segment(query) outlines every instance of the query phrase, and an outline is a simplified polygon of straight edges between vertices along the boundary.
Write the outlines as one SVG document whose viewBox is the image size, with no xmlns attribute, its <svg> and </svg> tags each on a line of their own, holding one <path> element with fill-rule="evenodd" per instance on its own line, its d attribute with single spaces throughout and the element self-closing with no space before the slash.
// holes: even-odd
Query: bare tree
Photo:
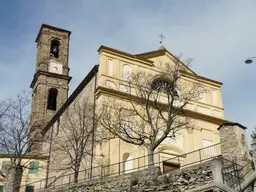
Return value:
<svg viewBox="0 0 256 192">
<path fill-rule="evenodd" d="M 164 63 L 159 62 L 159 67 L 157 72 L 147 71 L 141 71 L 131 74 L 127 85 L 124 91 L 127 93 L 125 97 L 123 94 L 122 99 L 113 99 L 109 98 L 103 103 L 99 112 L 101 117 L 99 121 L 102 127 L 109 131 L 114 136 L 124 141 L 133 145 L 144 146 L 148 152 L 148 165 L 152 166 L 154 162 L 153 154 L 155 149 L 168 137 L 175 137 L 176 132 L 184 128 L 193 127 L 193 123 L 190 118 L 186 115 L 186 107 L 191 100 L 200 98 L 200 90 L 205 91 L 205 89 L 195 78 L 191 81 L 188 80 L 187 76 L 192 73 L 188 67 L 190 64 L 191 60 L 187 60 L 182 63 L 178 58 L 174 58 L 172 63 Z"/>
<path fill-rule="evenodd" d="M 90 162 L 92 143 L 93 127 L 94 120 L 93 116 L 94 114 L 94 110 L 93 105 L 89 104 L 86 100 L 75 102 L 65 111 L 60 120 L 58 124 L 55 128 L 55 136 L 53 140 L 53 153 L 55 153 L 55 160 L 58 165 L 55 170 L 67 170 L 65 171 L 73 170 L 74 174 L 74 182 L 77 183 L 78 181 L 79 171 L 83 163 L 88 163 L 89 160 Z M 61 164 L 60 160 L 61 158 Z"/>
<path fill-rule="evenodd" d="M 94 172 L 96 172 L 96 174 L 97 174 L 102 178 L 106 177 L 112 174 L 113 172 L 114 174 L 114 170 L 113 168 L 110 164 L 110 159 L 107 157 L 103 155 L 95 157 L 95 162 L 98 166 L 94 168 Z"/>
<path fill-rule="evenodd" d="M 4 117 L 7 111 L 10 107 L 10 104 L 5 103 L 7 102 L 2 101 L 0 104 L 0 129 L 2 129 L 3 125 Z M 0 175 L 2 178 L 0 181 L 1 182 L 3 182 L 4 178 L 6 177 L 4 173 L 0 170 Z M 3 153 L 4 151 L 4 149 L 0 149 L 0 153 Z"/>
<path fill-rule="evenodd" d="M 253 142 L 256 138 L 256 126 L 254 126 L 254 129 L 252 131 L 250 137 L 251 135 L 251 139 Z"/>
<path fill-rule="evenodd" d="M 26 167 L 26 163 L 29 161 L 22 161 L 29 152 L 28 147 L 28 140 L 27 140 L 29 132 L 30 112 L 29 113 L 30 103 L 29 94 L 24 92 L 24 93 L 19 95 L 14 99 L 12 99 L 8 102 L 3 102 L 2 106 L 5 106 L 0 114 L 0 154 L 7 154 L 10 159 L 11 163 L 11 167 L 7 175 L 2 174 L 8 179 L 12 179 L 15 181 L 11 187 L 13 191 L 19 191 L 22 176 L 24 167 Z"/>
</svg>

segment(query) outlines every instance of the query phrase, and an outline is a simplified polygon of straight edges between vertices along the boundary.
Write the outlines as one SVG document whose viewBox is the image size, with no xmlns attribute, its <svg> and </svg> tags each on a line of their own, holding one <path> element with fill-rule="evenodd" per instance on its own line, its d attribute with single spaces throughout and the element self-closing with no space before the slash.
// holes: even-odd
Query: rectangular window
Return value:
<svg viewBox="0 0 256 192">
<path fill-rule="evenodd" d="M 25 191 L 26 192 L 34 192 L 34 186 L 26 186 Z"/>
<path fill-rule="evenodd" d="M 30 161 L 29 168 L 29 173 L 32 174 L 37 174 L 38 172 L 39 164 L 40 163 L 36 161 L 32 161 L 31 163 Z"/>
<path fill-rule="evenodd" d="M 109 76 L 113 76 L 113 60 L 110 60 L 109 58 L 108 63 L 108 74 Z"/>
<path fill-rule="evenodd" d="M 203 88 L 199 88 L 198 93 L 199 99 L 201 102 L 205 102 L 206 97 L 205 92 Z"/>
<path fill-rule="evenodd" d="M 217 105 L 217 95 L 216 91 L 212 91 L 213 100 L 213 104 L 216 105 Z"/>
<path fill-rule="evenodd" d="M 209 157 L 210 156 L 214 154 L 214 146 L 211 146 L 215 144 L 213 143 L 215 142 L 207 140 L 203 140 L 203 147 L 204 149 L 202 151 L 202 155 L 204 156 L 203 158 Z"/>
</svg>

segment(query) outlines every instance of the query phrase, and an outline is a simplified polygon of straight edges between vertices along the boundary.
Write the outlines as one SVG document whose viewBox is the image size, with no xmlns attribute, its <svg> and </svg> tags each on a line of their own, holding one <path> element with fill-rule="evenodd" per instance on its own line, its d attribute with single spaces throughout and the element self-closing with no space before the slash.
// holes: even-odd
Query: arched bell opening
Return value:
<svg viewBox="0 0 256 192">
<path fill-rule="evenodd" d="M 57 40 L 52 40 L 51 44 L 51 48 L 50 51 L 51 57 L 58 58 L 59 58 L 59 48 L 60 42 Z"/>
<path fill-rule="evenodd" d="M 56 111 L 57 107 L 57 100 L 58 90 L 55 88 L 50 88 L 48 94 L 48 96 L 47 109 Z"/>
</svg>

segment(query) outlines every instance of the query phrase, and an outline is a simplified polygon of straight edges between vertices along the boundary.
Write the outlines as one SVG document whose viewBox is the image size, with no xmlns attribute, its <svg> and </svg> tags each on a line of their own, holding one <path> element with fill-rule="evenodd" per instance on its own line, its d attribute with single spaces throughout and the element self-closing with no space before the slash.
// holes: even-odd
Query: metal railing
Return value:
<svg viewBox="0 0 256 192">
<path fill-rule="evenodd" d="M 241 184 L 253 170 L 252 169 L 251 163 L 250 161 L 246 164 L 243 166 L 238 164 L 236 160 L 237 159 L 235 159 L 231 161 L 222 158 L 222 162 L 223 166 L 222 171 L 223 183 L 227 184 L 227 185 L 236 190 L 241 191 Z"/>
<path fill-rule="evenodd" d="M 154 163 L 150 166 L 160 166 L 162 173 L 167 173 L 174 169 L 181 169 L 188 166 L 202 163 L 221 155 L 220 144 L 216 144 L 211 146 L 203 148 L 181 155 L 174 155 L 159 153 L 154 153 L 153 155 Z M 106 177 L 115 176 L 128 173 L 135 171 L 139 171 L 149 167 L 148 160 L 148 155 L 147 155 L 125 161 L 120 162 L 113 164 L 102 166 L 98 166 L 80 171 L 79 172 L 78 177 L 76 182 L 81 182 L 86 181 L 97 178 L 102 178 Z M 60 176 L 56 176 L 48 178 L 48 184 L 47 188 L 53 188 L 68 184 L 75 183 L 74 178 L 74 172 L 69 174 L 62 175 Z M 45 188 L 45 183 L 46 179 L 31 183 L 26 185 L 34 185 L 36 192 Z"/>
</svg>

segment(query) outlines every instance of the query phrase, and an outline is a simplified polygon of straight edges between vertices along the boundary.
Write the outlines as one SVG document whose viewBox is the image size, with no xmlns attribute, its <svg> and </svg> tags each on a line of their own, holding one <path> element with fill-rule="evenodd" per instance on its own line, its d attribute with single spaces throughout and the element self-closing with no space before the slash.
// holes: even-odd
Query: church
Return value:
<svg viewBox="0 0 256 192">
<path fill-rule="evenodd" d="M 158 62 L 171 63 L 177 58 L 163 46 L 152 51 L 143 53 L 133 54 L 122 51 L 102 45 L 98 49 L 98 64 L 93 67 L 70 96 L 68 92 L 69 88 L 69 83 L 72 79 L 69 75 L 69 54 L 69 43 L 71 32 L 67 30 L 44 24 L 43 23 L 36 38 L 37 50 L 35 73 L 30 86 L 32 91 L 31 130 L 30 138 L 31 142 L 31 152 L 36 151 L 44 155 L 48 155 L 50 160 L 47 170 L 48 177 L 62 175 L 63 171 L 57 171 L 56 166 L 64 161 L 54 150 L 54 140 L 60 139 L 62 134 L 60 127 L 66 123 L 64 114 L 78 103 L 85 101 L 91 105 L 94 116 L 100 109 L 100 105 L 109 99 L 123 106 L 128 105 L 126 99 L 132 94 L 128 91 L 129 85 L 128 86 L 129 77 L 132 73 L 141 72 L 157 73 L 159 67 Z M 180 162 L 173 162 L 163 161 L 166 159 L 185 154 L 192 151 L 213 146 L 217 147 L 220 142 L 219 133 L 217 129 L 219 125 L 225 122 L 224 110 L 222 102 L 221 89 L 222 83 L 199 75 L 190 69 L 186 68 L 187 72 L 186 77 L 187 81 L 196 81 L 208 89 L 205 91 L 200 91 L 198 99 L 190 100 L 185 107 L 186 114 L 193 122 L 193 128 L 183 129 L 175 131 L 175 138 L 171 137 L 164 139 L 154 151 L 154 158 L 157 163 L 163 162 L 161 169 L 163 172 L 173 169 L 178 169 L 182 162 L 191 160 L 185 158 Z M 113 170 L 107 170 L 115 172 L 118 169 L 125 173 L 133 169 L 147 166 L 147 150 L 141 146 L 130 144 L 117 137 L 106 141 L 97 143 L 97 137 L 100 133 L 102 129 L 97 127 L 99 123 L 95 123 L 95 118 L 92 118 L 91 127 L 93 133 L 89 139 L 90 143 L 87 147 L 91 154 L 85 161 L 81 170 L 104 165 L 110 165 L 119 163 L 119 167 L 114 167 Z M 205 154 L 220 153 L 220 150 L 214 147 L 206 150 Z M 132 120 L 128 121 L 132 124 Z M 121 166 L 119 162 L 123 162 Z"/>
</svg>

